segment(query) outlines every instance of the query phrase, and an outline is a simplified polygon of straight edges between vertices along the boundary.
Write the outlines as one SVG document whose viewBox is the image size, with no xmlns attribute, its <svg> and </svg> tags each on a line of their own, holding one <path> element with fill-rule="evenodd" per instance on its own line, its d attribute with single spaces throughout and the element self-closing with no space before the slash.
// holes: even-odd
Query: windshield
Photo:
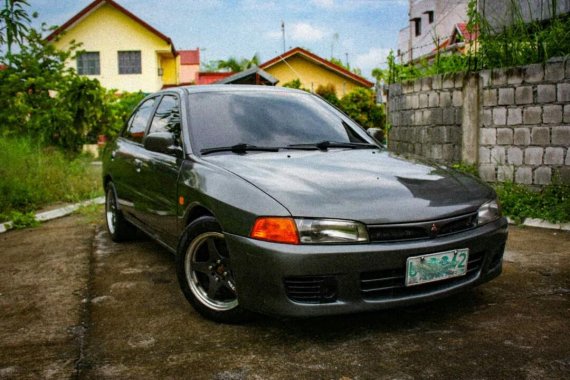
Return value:
<svg viewBox="0 0 570 380">
<path fill-rule="evenodd" d="M 189 95 L 190 120 L 193 142 L 197 151 L 214 148 L 244 144 L 268 147 L 283 147 L 294 144 L 317 143 L 323 141 L 367 143 L 364 139 L 356 134 L 341 118 L 337 111 L 312 95 L 299 93 L 234 91 L 236 92 L 206 92 Z"/>
</svg>

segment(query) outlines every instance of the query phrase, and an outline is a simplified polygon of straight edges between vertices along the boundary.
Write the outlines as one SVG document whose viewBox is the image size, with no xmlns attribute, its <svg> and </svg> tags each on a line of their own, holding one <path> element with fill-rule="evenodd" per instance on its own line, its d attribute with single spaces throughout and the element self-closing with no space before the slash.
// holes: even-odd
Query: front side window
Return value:
<svg viewBox="0 0 570 380">
<path fill-rule="evenodd" d="M 77 61 L 77 70 L 78 74 L 83 75 L 100 75 L 100 59 L 99 52 L 84 52 L 78 54 L 76 59 Z"/>
<path fill-rule="evenodd" d="M 119 74 L 142 74 L 141 56 L 141 51 L 119 51 L 118 56 Z"/>
<path fill-rule="evenodd" d="M 142 143 L 147 125 L 156 100 L 156 98 L 151 98 L 142 103 L 135 113 L 130 117 L 128 128 L 124 136 L 128 139 L 138 143 Z"/>
<path fill-rule="evenodd" d="M 180 110 L 177 97 L 173 95 L 165 95 L 160 102 L 154 115 L 149 132 L 149 133 L 164 132 L 169 132 L 175 135 L 177 139 L 179 139 L 180 133 Z"/>
</svg>

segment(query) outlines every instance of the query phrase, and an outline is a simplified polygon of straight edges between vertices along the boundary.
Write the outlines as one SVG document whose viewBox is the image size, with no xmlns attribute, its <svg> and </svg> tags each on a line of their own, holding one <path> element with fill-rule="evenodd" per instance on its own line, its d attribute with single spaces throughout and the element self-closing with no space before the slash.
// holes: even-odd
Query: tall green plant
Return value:
<svg viewBox="0 0 570 380">
<path fill-rule="evenodd" d="M 12 52 L 12 46 L 17 43 L 21 48 L 29 30 L 30 21 L 30 17 L 24 7 L 29 7 L 27 0 L 4 0 L 4 8 L 0 12 L 0 45 L 7 44 L 7 57 L 9 62 Z"/>
<path fill-rule="evenodd" d="M 510 8 L 507 14 L 512 21 L 499 23 L 501 27 L 495 27 L 478 8 L 479 3 L 475 0 L 469 0 L 467 13 L 469 20 L 467 27 L 468 32 L 478 36 L 477 41 L 472 40 L 464 54 L 455 54 L 441 53 L 438 48 L 439 43 L 435 42 L 436 53 L 432 60 L 425 59 L 406 64 L 398 64 L 392 51 L 388 57 L 388 66 L 387 73 L 382 75 L 389 84 L 440 74 L 525 65 L 532 63 L 544 62 L 553 57 L 564 57 L 570 55 L 570 16 L 556 14 L 558 0 L 552 0 L 549 4 L 552 17 L 548 20 L 537 20 L 530 14 L 530 21 L 526 20 L 522 10 L 520 1 L 509 0 L 508 4 Z M 376 69 L 376 73 L 380 74 L 380 69 Z M 527 5 L 531 9 L 531 1 Z M 492 15 L 496 18 L 501 16 Z"/>
</svg>

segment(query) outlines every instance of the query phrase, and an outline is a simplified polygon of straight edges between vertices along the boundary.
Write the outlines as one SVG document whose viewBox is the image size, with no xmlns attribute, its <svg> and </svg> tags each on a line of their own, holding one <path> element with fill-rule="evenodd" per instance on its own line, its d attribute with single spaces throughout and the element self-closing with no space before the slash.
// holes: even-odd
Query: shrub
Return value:
<svg viewBox="0 0 570 380">
<path fill-rule="evenodd" d="M 0 179 L 0 214 L 6 215 L 12 211 L 27 213 L 53 202 L 67 202 L 90 198 L 102 194 L 100 174 L 100 170 L 92 166 L 88 157 L 67 155 L 57 148 L 45 148 L 36 142 L 26 138 L 12 138 L 0 137 Z"/>
<path fill-rule="evenodd" d="M 326 100 L 330 103 L 337 107 L 341 107 L 340 101 L 337 96 L 336 93 L 336 89 L 334 85 L 332 84 L 328 84 L 326 85 L 319 85 L 316 90 L 316 94 L 317 94 Z"/>
<path fill-rule="evenodd" d="M 373 91 L 365 88 L 356 88 L 348 94 L 343 97 L 340 102 L 340 107 L 346 114 L 365 128 L 383 128 L 383 110 L 381 106 L 377 105 Z"/>
<path fill-rule="evenodd" d="M 553 222 L 570 222 L 570 185 L 552 184 L 536 191 L 526 186 L 512 183 L 504 183 L 495 185 L 496 190 L 504 213 L 512 218 L 517 222 L 521 222 L 526 218 L 538 218 Z"/>
</svg>

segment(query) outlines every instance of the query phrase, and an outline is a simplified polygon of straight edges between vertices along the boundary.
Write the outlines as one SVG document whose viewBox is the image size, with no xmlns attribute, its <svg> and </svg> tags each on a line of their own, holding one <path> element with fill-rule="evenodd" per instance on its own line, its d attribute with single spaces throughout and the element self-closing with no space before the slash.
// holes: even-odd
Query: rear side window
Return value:
<svg viewBox="0 0 570 380">
<path fill-rule="evenodd" d="M 154 115 L 149 133 L 164 132 L 169 132 L 174 134 L 178 138 L 180 135 L 180 110 L 177 97 L 173 95 L 165 95 L 160 102 Z"/>
<path fill-rule="evenodd" d="M 142 143 L 144 137 L 144 133 L 147 125 L 156 100 L 156 98 L 152 98 L 143 102 L 137 110 L 130 119 L 128 128 L 124 136 L 124 137 L 135 142 Z"/>
</svg>

